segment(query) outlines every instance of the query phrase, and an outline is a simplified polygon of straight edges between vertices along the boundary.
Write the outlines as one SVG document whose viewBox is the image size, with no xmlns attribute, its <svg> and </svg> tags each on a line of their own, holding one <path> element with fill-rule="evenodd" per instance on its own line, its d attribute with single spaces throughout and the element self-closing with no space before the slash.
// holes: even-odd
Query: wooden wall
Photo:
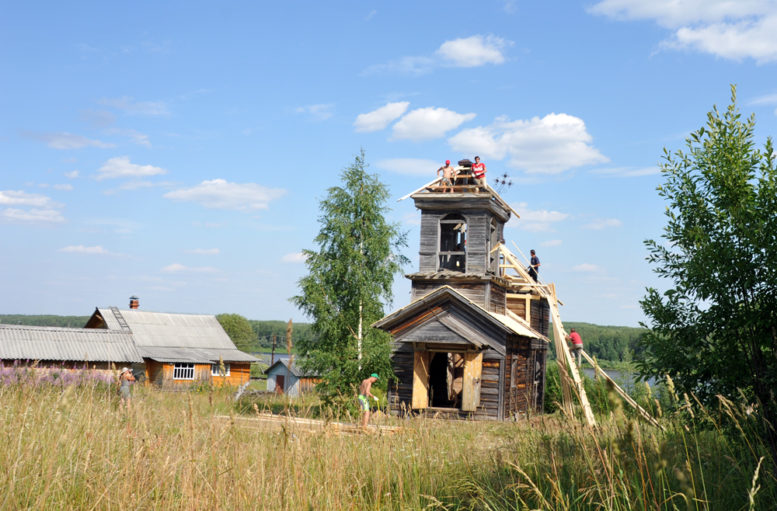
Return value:
<svg viewBox="0 0 777 511">
<path fill-rule="evenodd" d="M 240 386 L 249 381 L 250 377 L 250 363 L 246 362 L 229 362 L 230 369 L 230 373 L 227 377 L 217 376 L 211 376 L 213 385 L 223 385 Z"/>
<path fill-rule="evenodd" d="M 389 383 L 389 407 L 392 414 L 401 415 L 409 413 L 419 413 L 438 414 L 452 418 L 469 418 L 481 420 L 498 420 L 504 418 L 501 406 L 503 398 L 499 382 L 502 375 L 502 356 L 493 350 L 488 349 L 483 352 L 483 360 L 481 374 L 479 404 L 474 412 L 467 412 L 452 408 L 434 408 L 423 410 L 412 410 L 414 349 L 411 343 L 395 343 L 392 355 L 392 365 L 397 379 Z"/>
<path fill-rule="evenodd" d="M 544 404 L 545 364 L 546 346 L 544 342 L 534 341 L 528 338 L 513 336 L 508 341 L 508 350 L 505 358 L 504 399 L 504 418 L 508 419 L 541 412 Z"/>
<path fill-rule="evenodd" d="M 148 383 L 163 387 L 176 386 L 184 386 L 202 382 L 211 383 L 211 364 L 194 364 L 194 380 L 173 380 L 174 363 L 164 363 L 146 359 L 146 375 Z"/>
</svg>

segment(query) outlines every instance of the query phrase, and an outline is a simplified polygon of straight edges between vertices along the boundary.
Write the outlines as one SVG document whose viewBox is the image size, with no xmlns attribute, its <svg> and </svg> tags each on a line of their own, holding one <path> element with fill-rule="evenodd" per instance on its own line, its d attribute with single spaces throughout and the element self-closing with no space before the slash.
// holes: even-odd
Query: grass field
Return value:
<svg viewBox="0 0 777 511">
<path fill-rule="evenodd" d="M 131 411 L 119 410 L 115 389 L 104 386 L 69 387 L 12 385 L 0 387 L 0 467 L 0 509 L 262 509 L 285 510 L 314 509 L 617 509 L 770 509 L 777 497 L 774 472 L 755 431 L 753 415 L 732 404 L 721 416 L 690 405 L 671 419 L 664 418 L 665 432 L 636 423 L 617 409 L 599 420 L 603 425 L 595 431 L 582 427 L 578 421 L 554 414 L 516 423 L 485 423 L 379 417 L 378 422 L 401 427 L 393 434 L 343 434 L 309 431 L 290 422 L 271 432 L 245 427 L 247 421 L 216 418 L 236 413 L 228 391 L 172 392 L 136 387 Z"/>
</svg>

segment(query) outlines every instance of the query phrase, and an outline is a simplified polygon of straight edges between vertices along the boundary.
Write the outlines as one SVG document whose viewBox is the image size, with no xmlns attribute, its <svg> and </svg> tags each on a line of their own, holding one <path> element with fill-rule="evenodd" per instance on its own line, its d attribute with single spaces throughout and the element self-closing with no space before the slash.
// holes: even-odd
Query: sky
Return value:
<svg viewBox="0 0 777 511">
<path fill-rule="evenodd" d="M 137 295 L 144 310 L 190 313 L 237 313 L 251 319 L 310 321 L 289 302 L 306 270 L 300 250 L 311 249 L 320 226 L 319 203 L 362 148 L 370 168 L 390 190 L 388 218 L 408 234 L 406 274 L 417 270 L 420 213 L 410 200 L 396 200 L 433 179 L 443 161 L 482 156 L 490 184 L 507 174 L 501 195 L 520 215 L 504 231 L 508 247 L 515 253 L 536 249 L 542 264 L 539 277 L 556 285 L 563 320 L 634 326 L 645 320 L 638 303 L 648 286 L 665 287 L 647 262 L 643 240 L 660 238 L 666 205 L 657 194 L 663 150 L 683 150 L 686 136 L 703 125 L 712 106 L 727 107 L 734 83 L 741 112 L 756 115 L 758 146 L 777 130 L 777 0 L 623 0 L 540 2 L 526 0 L 386 2 L 364 0 L 320 2 L 3 2 L 0 40 L 0 314 L 90 315 L 96 306 L 127 306 L 130 295 Z M 386 313 L 409 303 L 410 282 L 399 274 Z"/>
</svg>

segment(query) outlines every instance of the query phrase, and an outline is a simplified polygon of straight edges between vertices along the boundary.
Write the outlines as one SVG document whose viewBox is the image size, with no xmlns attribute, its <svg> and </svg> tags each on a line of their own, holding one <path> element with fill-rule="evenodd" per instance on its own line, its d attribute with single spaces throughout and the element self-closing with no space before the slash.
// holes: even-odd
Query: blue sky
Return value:
<svg viewBox="0 0 777 511">
<path fill-rule="evenodd" d="M 505 232 L 512 251 L 536 249 L 542 262 L 541 278 L 557 283 L 563 320 L 634 326 L 643 319 L 638 303 L 646 286 L 661 286 L 645 260 L 644 239 L 660 236 L 665 206 L 656 194 L 662 150 L 683 148 L 685 136 L 702 125 L 712 105 L 727 106 L 730 84 L 737 84 L 741 111 L 757 115 L 759 144 L 777 131 L 777 2 L 692 0 L 541 2 L 517 1 L 469 2 L 52 2 L 6 2 L 0 21 L 0 261 L 0 313 L 89 315 L 95 306 L 127 306 L 129 295 L 137 294 L 146 310 L 200 313 L 236 312 L 252 319 L 308 320 L 288 302 L 305 270 L 299 251 L 310 247 L 319 227 L 318 204 L 361 148 L 392 194 L 390 218 L 408 231 L 409 273 L 417 268 L 419 214 L 410 201 L 395 200 L 432 179 L 442 160 L 481 156 L 491 179 L 506 172 L 514 184 L 501 194 L 521 215 Z M 399 276 L 391 310 L 409 302 L 409 282 Z"/>
</svg>

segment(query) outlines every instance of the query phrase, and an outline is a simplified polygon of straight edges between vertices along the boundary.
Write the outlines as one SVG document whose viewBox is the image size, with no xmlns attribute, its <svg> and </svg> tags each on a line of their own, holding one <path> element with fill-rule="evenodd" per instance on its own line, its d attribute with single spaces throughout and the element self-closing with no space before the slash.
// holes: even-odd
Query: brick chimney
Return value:
<svg viewBox="0 0 777 511">
<path fill-rule="evenodd" d="M 138 309 L 139 307 L 139 298 L 134 295 L 130 297 L 129 308 L 132 309 Z"/>
</svg>

